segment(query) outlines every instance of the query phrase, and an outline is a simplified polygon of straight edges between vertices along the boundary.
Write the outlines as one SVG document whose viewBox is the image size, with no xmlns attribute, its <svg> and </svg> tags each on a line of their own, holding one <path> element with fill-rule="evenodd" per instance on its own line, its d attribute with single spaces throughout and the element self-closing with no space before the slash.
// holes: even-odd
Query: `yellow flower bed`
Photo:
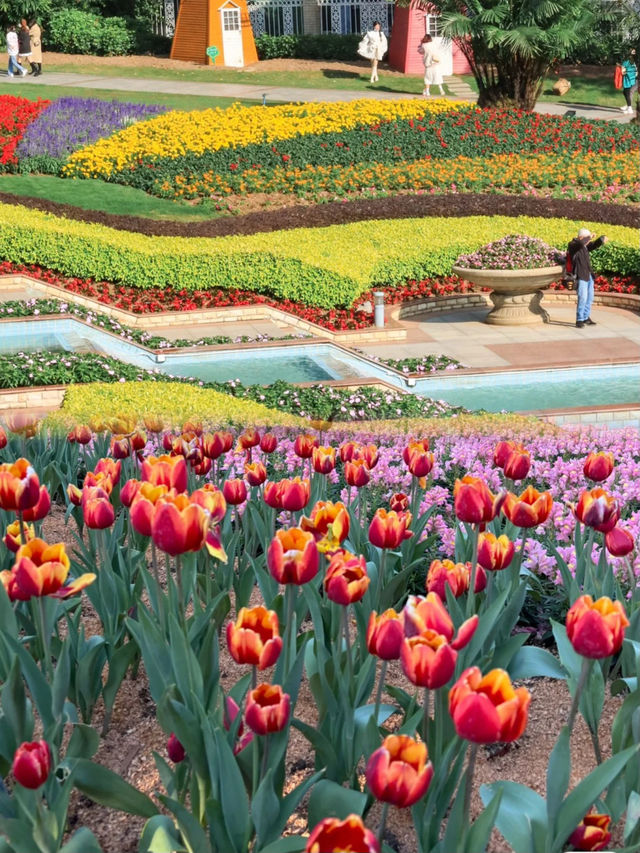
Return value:
<svg viewBox="0 0 640 853">
<path fill-rule="evenodd" d="M 128 418 L 144 427 L 144 416 L 155 416 L 161 419 L 167 428 L 178 427 L 188 420 L 198 420 L 212 428 L 222 427 L 230 425 L 282 426 L 305 427 L 309 423 L 301 418 L 274 410 L 255 402 L 235 398 L 210 389 L 200 388 L 179 383 L 159 383 L 142 381 L 133 383 L 94 383 L 83 385 L 70 385 L 66 392 L 62 408 L 48 417 L 47 424 L 53 428 L 67 428 L 77 423 L 96 423 L 99 413 Z"/>
<path fill-rule="evenodd" d="M 523 441 L 540 436 L 557 434 L 561 428 L 556 425 L 531 416 L 522 415 L 515 413 L 493 413 L 473 414 L 459 414 L 454 417 L 427 419 L 405 418 L 352 423 L 333 423 L 332 429 L 346 432 L 387 435 L 389 434 L 423 436 L 434 438 L 444 435 L 453 435 L 466 436 L 499 434 L 505 437 L 516 436 Z"/>
<path fill-rule="evenodd" d="M 107 178 L 113 173 L 134 164 L 143 156 L 178 158 L 188 153 L 199 154 L 227 147 L 241 147 L 249 144 L 288 139 L 309 134 L 345 131 L 371 122 L 418 117 L 426 114 L 423 100 L 376 101 L 367 99 L 347 103 L 289 104 L 266 109 L 261 106 L 246 107 L 236 104 L 225 110 L 219 108 L 201 111 L 187 112 L 174 111 L 134 125 L 73 153 L 63 171 L 66 176 L 89 178 Z M 469 106 L 466 102 L 433 99 L 428 106 L 429 113 L 437 113 Z"/>
</svg>

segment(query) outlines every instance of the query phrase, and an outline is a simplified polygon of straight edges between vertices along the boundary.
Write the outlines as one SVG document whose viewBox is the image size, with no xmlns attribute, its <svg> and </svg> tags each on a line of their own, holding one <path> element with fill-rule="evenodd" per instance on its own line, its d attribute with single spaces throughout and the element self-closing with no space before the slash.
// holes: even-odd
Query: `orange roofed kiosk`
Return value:
<svg viewBox="0 0 640 853">
<path fill-rule="evenodd" d="M 214 63 L 211 53 L 216 51 L 206 52 L 211 48 L 217 49 L 215 64 L 223 66 L 240 67 L 257 62 L 257 56 L 252 28 L 248 12 L 246 0 L 181 0 L 170 55 L 171 59 L 184 60 L 209 65 Z"/>
</svg>

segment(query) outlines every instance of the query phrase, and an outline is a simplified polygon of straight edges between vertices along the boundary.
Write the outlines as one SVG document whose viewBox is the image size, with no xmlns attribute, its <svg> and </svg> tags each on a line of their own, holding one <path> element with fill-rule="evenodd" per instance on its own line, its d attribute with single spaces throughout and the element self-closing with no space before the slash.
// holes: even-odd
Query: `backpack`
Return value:
<svg viewBox="0 0 640 853">
<path fill-rule="evenodd" d="M 617 65 L 615 69 L 614 76 L 614 85 L 615 89 L 619 90 L 623 88 L 623 70 L 621 66 Z"/>
<path fill-rule="evenodd" d="M 567 252 L 563 261 L 562 280 L 565 285 L 570 289 L 574 286 L 577 280 L 572 258 L 569 252 Z"/>
</svg>

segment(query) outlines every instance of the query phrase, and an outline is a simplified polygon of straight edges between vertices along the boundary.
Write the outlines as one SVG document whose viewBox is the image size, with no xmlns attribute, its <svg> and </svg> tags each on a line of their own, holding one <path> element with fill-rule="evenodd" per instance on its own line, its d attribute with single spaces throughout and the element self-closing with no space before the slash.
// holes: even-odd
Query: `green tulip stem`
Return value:
<svg viewBox="0 0 640 853">
<path fill-rule="evenodd" d="M 346 648 L 347 668 L 348 672 L 349 686 L 353 685 L 353 665 L 351 645 L 349 633 L 349 606 L 347 606 L 342 608 L 342 624 Z"/>
<path fill-rule="evenodd" d="M 19 524 L 19 530 L 20 542 L 23 547 L 26 543 L 26 539 L 24 529 L 23 511 L 20 509 L 18 509 L 17 512 Z"/>
<path fill-rule="evenodd" d="M 378 841 L 381 845 L 385 830 L 389 806 L 389 802 L 384 802 L 382 808 L 380 823 L 377 835 Z"/>
<path fill-rule="evenodd" d="M 474 613 L 475 609 L 475 588 L 477 569 L 478 541 L 479 537 L 479 529 L 477 525 L 473 523 L 472 528 L 472 547 L 471 574 L 467 602 L 467 618 L 471 617 Z"/>
<path fill-rule="evenodd" d="M 264 747 L 262 760 L 259 781 L 260 782 L 263 780 L 268 768 L 268 760 L 269 752 L 270 736 L 265 734 L 264 739 Z"/>
<path fill-rule="evenodd" d="M 422 735 L 424 743 L 428 746 L 428 740 L 430 717 L 431 696 L 431 692 L 429 688 L 425 686 L 424 691 L 423 714 L 423 728 Z"/>
<path fill-rule="evenodd" d="M 514 594 L 518 587 L 520 580 L 520 576 L 522 564 L 525 557 L 525 549 L 528 537 L 528 530 L 525 528 L 521 528 L 522 537 L 521 540 L 521 546 L 518 559 L 514 561 L 515 565 L 515 569 L 512 574 L 512 591 Z"/>
<path fill-rule="evenodd" d="M 378 574 L 376 586 L 376 595 L 374 603 L 374 607 L 382 612 L 381 597 L 383 588 L 387 551 L 386 549 L 382 549 L 378 571 Z"/>
<path fill-rule="evenodd" d="M 260 740 L 258 737 L 254 737 L 252 744 L 253 749 L 252 762 L 252 796 L 255 796 L 259 782 L 259 756 Z"/>
<path fill-rule="evenodd" d="M 374 716 L 376 723 L 376 727 L 378 727 L 378 719 L 382 695 L 384 688 L 388 664 L 388 660 L 383 660 L 380 672 L 379 681 L 376 693 Z"/>
<path fill-rule="evenodd" d="M 151 558 L 153 575 L 155 580 L 158 611 L 158 616 L 161 624 L 164 629 L 164 618 L 163 593 L 160 581 L 159 573 L 157 552 L 155 542 L 151 538 Z"/>
<path fill-rule="evenodd" d="M 182 579 L 182 568 L 180 555 L 176 555 L 176 579 L 178 598 L 179 616 L 181 622 L 184 622 L 184 595 Z"/>
<path fill-rule="evenodd" d="M 257 686 L 257 666 L 253 664 L 251 674 L 251 689 L 254 690 Z"/>
<path fill-rule="evenodd" d="M 632 607 L 636 603 L 638 591 L 640 586 L 637 580 L 629 557 L 627 556 L 624 560 L 628 575 L 631 595 L 632 610 L 636 608 Z"/>
<path fill-rule="evenodd" d="M 41 594 L 38 598 L 38 605 L 37 609 L 40 633 L 43 652 L 43 668 L 50 686 L 53 684 L 54 675 L 51 658 L 50 645 L 50 637 L 46 627 L 45 607 L 44 598 Z"/>
<path fill-rule="evenodd" d="M 590 673 L 593 661 L 589 658 L 583 658 L 582 666 L 566 725 L 569 730 L 569 734 L 571 734 L 579 706 L 581 695 L 586 684 Z"/>
<path fill-rule="evenodd" d="M 478 748 L 478 744 L 472 742 L 469 756 L 465 779 L 464 809 L 463 812 L 463 831 L 466 836 L 470 827 L 470 813 L 471 799 L 477 754 Z"/>
<path fill-rule="evenodd" d="M 295 643 L 294 634 L 295 628 L 294 624 L 297 587 L 291 583 L 285 585 L 285 607 L 287 615 L 287 619 L 285 631 L 285 637 L 284 650 L 285 654 L 284 661 L 284 678 L 288 674 L 292 664 L 291 657 L 291 646 Z"/>
<path fill-rule="evenodd" d="M 589 730 L 594 750 L 596 761 L 598 765 L 602 764 L 603 760 L 599 739 L 597 727 L 593 731 L 589 725 Z"/>
</svg>

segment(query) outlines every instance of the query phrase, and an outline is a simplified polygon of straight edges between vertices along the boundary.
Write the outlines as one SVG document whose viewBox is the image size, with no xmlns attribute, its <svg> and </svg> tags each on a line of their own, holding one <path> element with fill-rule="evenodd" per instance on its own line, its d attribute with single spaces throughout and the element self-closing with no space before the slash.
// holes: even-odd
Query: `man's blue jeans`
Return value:
<svg viewBox="0 0 640 853">
<path fill-rule="evenodd" d="M 8 74 L 22 75 L 21 67 L 14 56 L 10 55 L 8 57 Z"/>
<path fill-rule="evenodd" d="M 577 313 L 576 318 L 577 322 L 583 322 L 589 319 L 594 297 L 594 280 L 591 275 L 588 281 L 582 280 L 578 280 L 577 285 L 577 294 L 578 298 L 577 305 Z"/>
</svg>

